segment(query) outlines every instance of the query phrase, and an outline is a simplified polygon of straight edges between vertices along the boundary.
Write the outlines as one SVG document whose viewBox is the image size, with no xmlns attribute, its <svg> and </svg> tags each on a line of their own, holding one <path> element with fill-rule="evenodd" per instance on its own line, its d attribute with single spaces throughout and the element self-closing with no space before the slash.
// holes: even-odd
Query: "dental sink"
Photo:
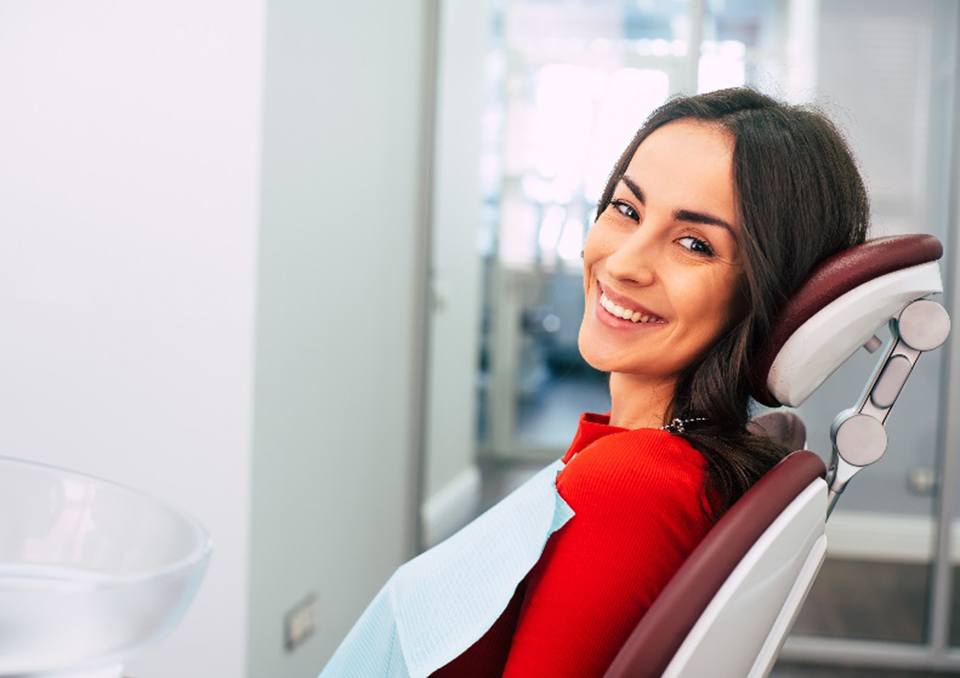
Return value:
<svg viewBox="0 0 960 678">
<path fill-rule="evenodd" d="M 212 551 L 212 541 L 200 523 L 146 494 L 109 481 L 62 468 L 0 456 L 0 675 L 24 678 L 121 678 L 123 662 L 134 652 L 168 634 L 180 621 L 200 586 Z"/>
</svg>

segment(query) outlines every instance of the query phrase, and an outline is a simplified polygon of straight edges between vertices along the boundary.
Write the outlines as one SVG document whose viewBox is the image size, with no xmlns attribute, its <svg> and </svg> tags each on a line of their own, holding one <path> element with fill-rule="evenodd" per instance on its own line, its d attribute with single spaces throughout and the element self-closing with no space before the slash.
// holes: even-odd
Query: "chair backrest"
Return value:
<svg viewBox="0 0 960 678">
<path fill-rule="evenodd" d="M 821 459 L 811 451 L 801 450 L 791 453 L 764 475 L 721 517 L 672 578 L 637 625 L 604 676 L 608 678 L 636 678 L 660 676 L 746 676 L 767 640 L 768 632 L 757 634 L 756 628 L 770 629 L 776 627 L 783 603 L 791 591 L 763 591 L 764 587 L 796 582 L 804 571 L 812 579 L 826 550 L 823 534 L 826 505 L 825 467 Z M 808 564 L 810 554 L 820 549 L 813 566 Z M 778 576 L 769 577 L 771 567 Z M 786 567 L 793 574 L 784 577 Z M 773 648 L 774 657 L 780 645 Z"/>
</svg>

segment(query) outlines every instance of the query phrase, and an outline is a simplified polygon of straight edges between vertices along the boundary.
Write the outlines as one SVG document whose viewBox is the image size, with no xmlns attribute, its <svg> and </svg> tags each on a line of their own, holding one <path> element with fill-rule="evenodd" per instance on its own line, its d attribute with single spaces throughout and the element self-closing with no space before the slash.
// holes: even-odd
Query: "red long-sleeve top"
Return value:
<svg viewBox="0 0 960 678">
<path fill-rule="evenodd" d="M 540 558 L 520 583 L 506 609 L 488 631 L 460 656 L 431 674 L 432 678 L 488 678 L 499 675 L 509 678 L 537 676 L 585 678 L 602 676 L 646 610 L 712 525 L 704 484 L 707 464 L 701 454 L 681 438 L 661 429 L 627 429 L 609 425 L 609 414 L 582 413 L 574 440 L 562 459 L 566 464 L 557 477 L 557 490 L 576 514 L 549 538 Z"/>
</svg>

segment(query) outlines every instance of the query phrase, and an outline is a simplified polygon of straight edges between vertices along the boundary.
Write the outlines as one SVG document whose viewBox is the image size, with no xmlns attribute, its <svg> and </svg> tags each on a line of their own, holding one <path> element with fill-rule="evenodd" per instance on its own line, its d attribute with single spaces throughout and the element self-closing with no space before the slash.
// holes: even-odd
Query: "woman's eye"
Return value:
<svg viewBox="0 0 960 678">
<path fill-rule="evenodd" d="M 630 219 L 639 220 L 639 215 L 633 207 L 627 203 L 618 199 L 610 201 L 610 205 L 619 212 Z"/>
<path fill-rule="evenodd" d="M 710 245 L 705 241 L 699 238 L 692 236 L 685 236 L 678 239 L 680 241 L 686 241 L 684 240 L 692 241 L 692 246 L 686 248 L 694 252 L 708 256 L 712 256 L 714 253 Z"/>
</svg>

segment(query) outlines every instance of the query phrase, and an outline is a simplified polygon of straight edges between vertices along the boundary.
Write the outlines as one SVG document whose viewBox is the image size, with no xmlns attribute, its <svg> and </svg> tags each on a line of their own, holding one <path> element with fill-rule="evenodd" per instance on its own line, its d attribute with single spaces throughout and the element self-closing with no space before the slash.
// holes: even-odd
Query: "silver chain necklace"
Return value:
<svg viewBox="0 0 960 678">
<path fill-rule="evenodd" d="M 684 424 L 696 421 L 708 421 L 708 418 L 704 417 L 695 417 L 686 419 L 674 418 L 671 422 L 660 427 L 661 430 L 667 430 L 676 433 L 681 433 L 685 432 Z"/>
</svg>

